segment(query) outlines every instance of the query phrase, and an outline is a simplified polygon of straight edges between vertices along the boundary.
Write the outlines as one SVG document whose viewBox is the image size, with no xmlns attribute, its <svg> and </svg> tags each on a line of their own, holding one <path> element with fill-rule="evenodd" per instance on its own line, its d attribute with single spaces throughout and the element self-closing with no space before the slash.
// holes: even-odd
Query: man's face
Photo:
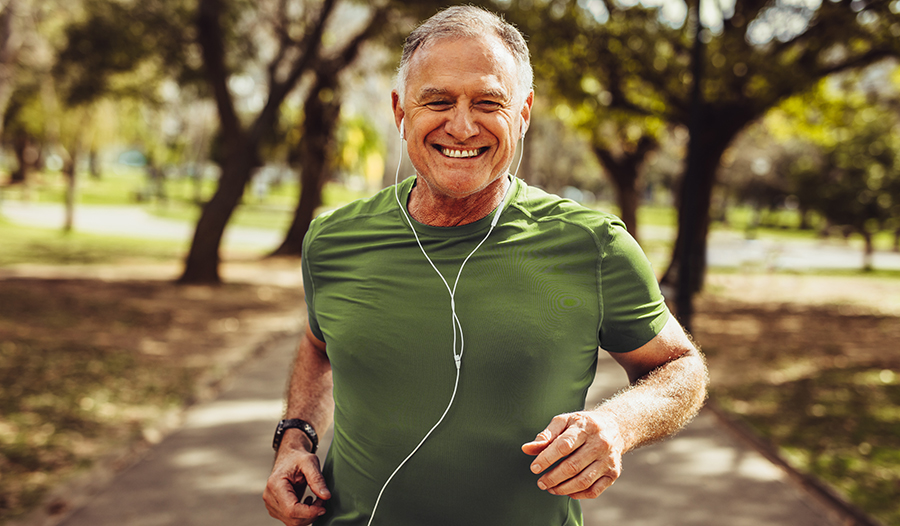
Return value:
<svg viewBox="0 0 900 526">
<path fill-rule="evenodd" d="M 393 93 L 394 110 L 397 123 L 403 118 L 409 156 L 418 174 L 431 191 L 446 197 L 463 198 L 478 193 L 507 172 L 512 161 L 517 141 L 529 119 L 533 94 L 523 97 L 515 91 L 518 85 L 514 58 L 497 37 L 479 37 L 457 39 L 447 38 L 431 42 L 416 51 L 410 61 L 404 101 L 401 107 L 398 93 Z"/>
</svg>

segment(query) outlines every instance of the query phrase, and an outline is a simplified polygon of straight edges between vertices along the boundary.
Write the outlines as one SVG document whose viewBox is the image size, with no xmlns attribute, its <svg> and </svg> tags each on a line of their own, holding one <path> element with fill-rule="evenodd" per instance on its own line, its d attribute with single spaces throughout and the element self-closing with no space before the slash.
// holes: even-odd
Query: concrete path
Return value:
<svg viewBox="0 0 900 526">
<path fill-rule="evenodd" d="M 263 355 L 246 365 L 217 400 L 190 409 L 184 427 L 163 440 L 141 462 L 118 475 L 108 487 L 61 523 L 65 526 L 248 526 L 281 524 L 268 516 L 260 496 L 272 462 L 271 435 L 282 409 L 282 395 L 296 340 L 295 336 L 274 342 Z M 701 525 L 836 526 L 842 524 L 826 507 L 792 483 L 786 474 L 744 443 L 732 436 L 711 413 L 705 412 L 675 439 L 636 451 L 624 458 L 624 473 L 614 486 L 598 499 L 583 503 L 587 526 L 599 526 L 608 524 L 642 526 Z M 603 359 L 588 399 L 594 404 L 622 386 L 627 379 L 611 358 Z"/>
</svg>

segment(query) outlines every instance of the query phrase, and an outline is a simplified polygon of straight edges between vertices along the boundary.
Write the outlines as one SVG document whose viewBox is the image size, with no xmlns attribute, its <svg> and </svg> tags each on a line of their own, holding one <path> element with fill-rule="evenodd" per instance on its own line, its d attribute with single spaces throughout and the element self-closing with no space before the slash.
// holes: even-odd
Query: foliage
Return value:
<svg viewBox="0 0 900 526">
<path fill-rule="evenodd" d="M 776 137 L 805 137 L 792 142 L 808 145 L 803 153 L 788 156 L 782 162 L 788 191 L 795 195 L 802 207 L 819 212 L 830 224 L 846 226 L 863 235 L 867 242 L 867 252 L 871 251 L 871 236 L 882 229 L 895 230 L 900 228 L 900 110 L 900 99 L 889 81 L 882 79 L 878 86 L 891 92 L 890 96 L 880 96 L 872 92 L 868 93 L 859 88 L 858 76 L 851 76 L 840 82 L 823 82 L 815 92 L 786 101 L 768 120 Z M 883 68 L 887 71 L 900 72 L 899 68 Z"/>
<path fill-rule="evenodd" d="M 673 15 L 671 3 L 661 8 L 647 8 L 641 3 L 560 1 L 505 4 L 530 35 L 538 62 L 549 64 L 568 94 L 604 113 L 619 109 L 638 119 L 652 117 L 671 126 L 686 126 L 691 134 L 681 189 L 679 230 L 670 265 L 663 282 L 678 285 L 679 314 L 689 326 L 691 294 L 700 287 L 705 266 L 705 247 L 713 190 L 722 156 L 739 132 L 785 98 L 813 87 L 820 79 L 839 72 L 862 68 L 900 52 L 900 17 L 894 0 L 847 0 L 806 4 L 777 0 L 742 0 L 702 18 L 701 32 L 699 2 L 692 2 L 693 18 L 684 9 Z"/>
<path fill-rule="evenodd" d="M 83 8 L 81 16 L 71 20 L 65 29 L 65 45 L 60 47 L 53 72 L 59 84 L 59 90 L 66 105 L 75 106 L 96 100 L 100 97 L 110 95 L 140 99 L 150 102 L 159 102 L 159 96 L 156 89 L 161 81 L 170 75 L 184 85 L 197 81 L 199 64 L 191 55 L 191 32 L 184 30 L 190 26 L 194 3 L 172 0 L 157 0 L 138 2 L 122 2 L 111 0 L 82 0 Z"/>
</svg>

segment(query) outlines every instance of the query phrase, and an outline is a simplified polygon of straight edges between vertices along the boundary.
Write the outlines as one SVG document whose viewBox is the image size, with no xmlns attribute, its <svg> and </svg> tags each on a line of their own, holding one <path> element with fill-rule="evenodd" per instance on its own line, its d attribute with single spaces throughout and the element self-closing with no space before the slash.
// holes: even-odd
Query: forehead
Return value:
<svg viewBox="0 0 900 526">
<path fill-rule="evenodd" d="M 481 36 L 479 37 L 446 37 L 428 42 L 414 53 L 410 60 L 407 93 L 411 95 L 439 92 L 453 92 L 463 90 L 493 93 L 502 92 L 509 96 L 513 95 L 516 85 L 516 65 L 514 57 L 497 36 Z"/>
</svg>

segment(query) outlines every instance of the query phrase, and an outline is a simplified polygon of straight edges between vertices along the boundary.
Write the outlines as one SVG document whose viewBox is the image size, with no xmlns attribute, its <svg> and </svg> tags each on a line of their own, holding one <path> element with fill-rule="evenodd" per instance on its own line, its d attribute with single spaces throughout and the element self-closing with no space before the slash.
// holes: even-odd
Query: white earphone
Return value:
<svg viewBox="0 0 900 526">
<path fill-rule="evenodd" d="M 400 130 L 400 135 L 401 141 L 406 139 L 405 138 L 404 118 L 401 118 L 400 125 L 399 124 Z"/>
</svg>

